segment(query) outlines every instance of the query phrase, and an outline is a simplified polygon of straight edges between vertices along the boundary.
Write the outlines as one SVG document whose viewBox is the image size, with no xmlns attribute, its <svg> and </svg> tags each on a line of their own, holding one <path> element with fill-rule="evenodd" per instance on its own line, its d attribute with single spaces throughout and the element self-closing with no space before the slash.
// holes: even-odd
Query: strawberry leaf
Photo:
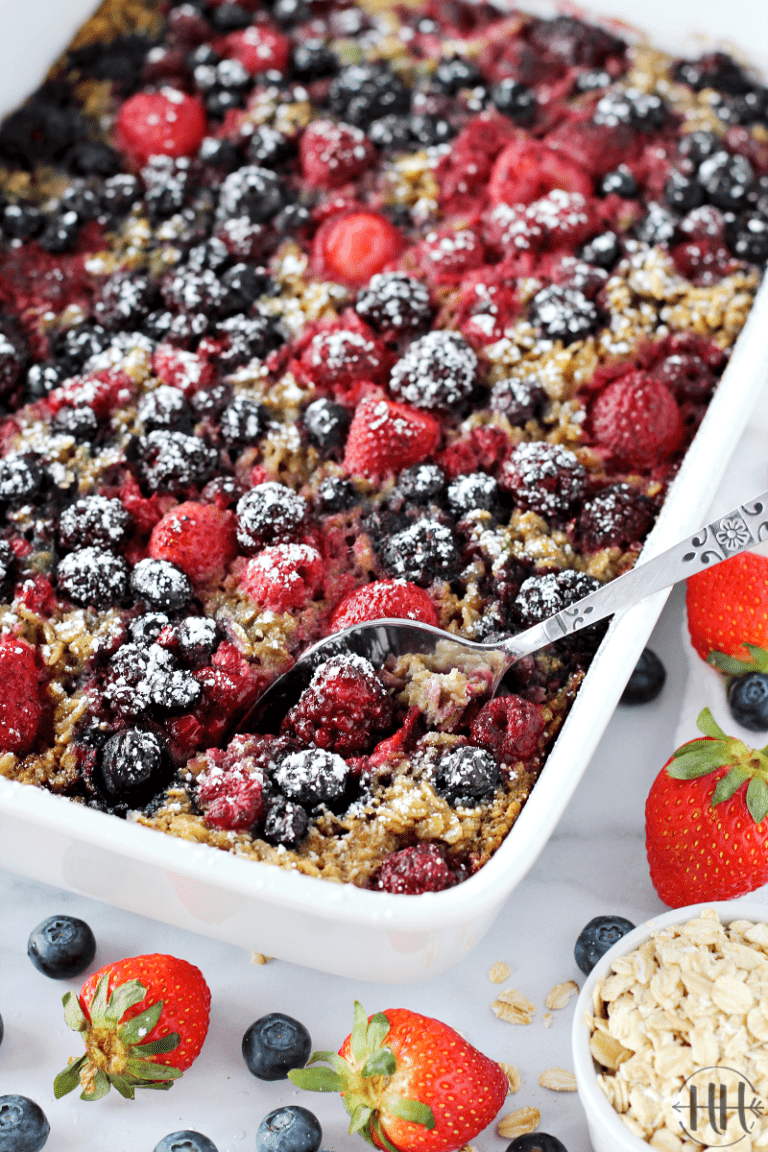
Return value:
<svg viewBox="0 0 768 1152">
<path fill-rule="evenodd" d="M 110 1082 L 105 1073 L 100 1069 L 95 1072 L 93 1080 L 93 1085 L 90 1090 L 86 1090 L 81 1093 L 80 1098 L 87 1101 L 94 1101 L 102 1098 L 108 1094 L 110 1090 Z"/>
<path fill-rule="evenodd" d="M 366 1037 L 366 1044 L 368 1053 L 371 1054 L 380 1048 L 383 1042 L 390 1030 L 390 1023 L 385 1013 L 379 1012 L 372 1017 L 368 1025 Z"/>
<path fill-rule="evenodd" d="M 743 674 L 750 666 L 747 662 L 741 661 L 724 653 L 717 651 L 711 651 L 706 658 L 706 662 L 724 674 L 730 676 L 737 676 Z"/>
<path fill-rule="evenodd" d="M 358 1066 L 362 1065 L 366 1058 L 366 1034 L 368 1026 L 367 1015 L 359 1001 L 354 1001 L 354 1022 L 350 1040 L 350 1048 L 353 1059 Z"/>
<path fill-rule="evenodd" d="M 183 1074 L 181 1070 L 171 1065 L 157 1064 L 147 1060 L 130 1057 L 125 1061 L 125 1071 L 132 1076 L 136 1077 L 138 1081 L 173 1080 L 180 1078 Z"/>
<path fill-rule="evenodd" d="M 747 665 L 749 670 L 756 670 L 762 672 L 768 672 L 768 651 L 760 647 L 744 641 L 744 646 L 749 652 L 752 658 L 751 664 Z"/>
<path fill-rule="evenodd" d="M 385 1047 L 377 1050 L 367 1060 L 362 1070 L 362 1077 L 368 1077 L 382 1075 L 389 1076 L 393 1075 L 397 1068 L 396 1060 L 391 1050 Z"/>
<path fill-rule="evenodd" d="M 113 1073 L 109 1078 L 112 1085 L 118 1092 L 122 1096 L 127 1099 L 135 1099 L 135 1093 L 133 1085 L 128 1078 Z"/>
<path fill-rule="evenodd" d="M 707 707 L 702 710 L 697 719 L 697 726 L 701 732 L 708 736 L 722 739 L 726 738 L 725 732 L 719 727 L 712 716 L 710 709 Z"/>
<path fill-rule="evenodd" d="M 77 1060 L 72 1062 L 55 1077 L 53 1086 L 55 1099 L 59 1099 L 73 1090 L 80 1085 L 80 1072 L 88 1058 L 86 1053 Z"/>
<path fill-rule="evenodd" d="M 88 1025 L 88 1020 L 83 1012 L 76 994 L 69 990 L 63 997 L 62 1001 L 64 1008 L 64 1015 L 65 1021 L 69 1028 L 76 1031 L 81 1032 L 87 1029 Z"/>
<path fill-rule="evenodd" d="M 163 1001 L 157 1001 L 154 1005 L 130 1019 L 118 1030 L 118 1036 L 127 1046 L 139 1043 L 152 1031 L 158 1022 L 162 1013 Z"/>
<path fill-rule="evenodd" d="M 390 1113 L 405 1121 L 422 1125 L 428 1129 L 434 1128 L 436 1122 L 431 1108 L 420 1101 L 407 1098 L 402 1098 L 386 1108 Z"/>
<path fill-rule="evenodd" d="M 177 1048 L 180 1042 L 180 1035 L 177 1033 L 172 1033 L 152 1042 L 135 1046 L 134 1050 L 137 1055 L 140 1054 L 142 1058 L 150 1055 L 165 1054 L 172 1051 Z"/>
<path fill-rule="evenodd" d="M 104 1015 L 105 1021 L 114 1026 L 118 1025 L 126 1011 L 143 1000 L 147 993 L 147 989 L 137 980 L 131 980 L 114 989 L 109 999 Z"/>
<path fill-rule="evenodd" d="M 104 1027 L 106 1023 L 105 1018 L 108 1000 L 108 990 L 109 976 L 106 972 L 99 982 L 94 996 L 89 1007 L 92 1024 L 96 1027 Z"/>
<path fill-rule="evenodd" d="M 371 1119 L 371 1124 L 374 1128 L 381 1147 L 383 1147 L 388 1152 L 399 1152 L 397 1150 L 384 1134 L 377 1114 L 375 1112 Z"/>
<path fill-rule="evenodd" d="M 768 786 L 762 776 L 754 775 L 751 780 L 747 792 L 746 801 L 749 812 L 757 825 L 768 815 Z"/>
<path fill-rule="evenodd" d="M 749 778 L 748 774 L 735 765 L 729 772 L 719 780 L 714 791 L 711 803 L 712 808 L 725 801 L 730 800 L 741 785 Z"/>
<path fill-rule="evenodd" d="M 373 1108 L 360 1104 L 355 1109 L 352 1116 L 349 1128 L 349 1134 L 352 1134 L 364 1128 L 373 1113 Z"/>
<path fill-rule="evenodd" d="M 345 1076 L 348 1071 L 348 1066 L 345 1060 L 333 1051 L 318 1051 L 312 1053 L 307 1063 L 307 1066 L 319 1062 L 329 1063 L 340 1075 Z"/>
<path fill-rule="evenodd" d="M 298 1087 L 309 1091 L 332 1092 L 344 1091 L 347 1087 L 347 1080 L 331 1068 L 319 1067 L 315 1068 L 294 1069 L 288 1072 L 288 1076 L 292 1083 Z"/>
<path fill-rule="evenodd" d="M 672 761 L 667 767 L 667 774 L 674 779 L 685 780 L 697 779 L 714 771 L 728 762 L 724 757 L 722 745 L 707 742 L 703 749 L 692 748 Z"/>
</svg>

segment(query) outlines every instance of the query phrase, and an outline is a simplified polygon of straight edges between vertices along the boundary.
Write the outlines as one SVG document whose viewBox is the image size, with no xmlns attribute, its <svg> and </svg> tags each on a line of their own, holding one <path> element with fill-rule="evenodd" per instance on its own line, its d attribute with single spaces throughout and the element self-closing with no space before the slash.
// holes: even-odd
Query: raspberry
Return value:
<svg viewBox="0 0 768 1152">
<path fill-rule="evenodd" d="M 438 626 L 438 617 L 432 601 L 426 592 L 416 584 L 405 580 L 382 580 L 364 585 L 346 596 L 335 609 L 330 624 L 330 631 L 339 631 L 355 624 L 377 619 L 392 618 L 420 621 L 434 626 Z"/>
<path fill-rule="evenodd" d="M 580 165 L 544 144 L 523 138 L 513 141 L 504 148 L 493 165 L 488 185 L 488 194 L 492 204 L 503 202 L 510 205 L 529 204 L 542 198 L 555 189 L 559 189 L 589 197 L 592 192 L 592 182 L 588 174 Z"/>
<path fill-rule="evenodd" d="M 438 765 L 434 783 L 435 790 L 453 807 L 472 808 L 489 801 L 503 781 L 498 763 L 491 753 L 475 747 L 459 747 L 443 756 Z"/>
<path fill-rule="evenodd" d="M 371 277 L 399 258 L 406 244 L 404 237 L 388 219 L 375 211 L 351 211 L 327 219 L 320 227 L 313 241 L 312 264 L 332 279 L 357 287 L 367 283 Z"/>
<path fill-rule="evenodd" d="M 241 497 L 236 507 L 237 519 L 237 540 L 243 551 L 252 552 L 270 544 L 292 542 L 305 526 L 309 511 L 306 500 L 288 487 L 273 481 L 269 481 L 253 487 Z"/>
<path fill-rule="evenodd" d="M 467 399 L 474 387 L 478 361 L 474 352 L 458 332 L 437 329 L 428 333 L 414 342 L 392 370 L 390 381 L 391 392 L 397 397 L 423 409 L 453 409 Z"/>
<path fill-rule="evenodd" d="M 546 723 L 538 707 L 516 694 L 495 698 L 484 705 L 470 727 L 470 737 L 474 743 L 489 750 L 504 763 L 509 764 L 519 761 L 530 761 L 537 753 L 540 737 L 546 727 Z"/>
<path fill-rule="evenodd" d="M 630 467 L 648 470 L 666 462 L 681 448 L 684 436 L 684 426 L 680 408 L 667 385 L 642 371 L 634 371 L 609 384 L 596 397 L 591 406 L 590 419 L 594 440 L 601 447 L 607 449 L 618 462 Z"/>
<path fill-rule="evenodd" d="M 395 339 L 404 335 L 412 335 L 428 325 L 432 312 L 428 288 L 419 281 L 401 272 L 390 272 L 374 275 L 366 287 L 358 295 L 355 310 L 361 318 L 379 332 L 385 340 Z"/>
<path fill-rule="evenodd" d="M 399 894 L 419 894 L 442 891 L 455 885 L 457 880 L 436 844 L 428 843 L 402 849 L 387 856 L 381 866 L 372 874 L 368 886 L 375 890 Z"/>
<path fill-rule="evenodd" d="M 343 403 L 355 399 L 360 381 L 384 382 L 391 359 L 383 345 L 361 322 L 357 321 L 358 328 L 331 327 L 314 335 L 301 354 L 300 363 L 310 380 L 317 386 L 331 389 L 336 399 Z"/>
<path fill-rule="evenodd" d="M 396 577 L 409 580 L 425 588 L 437 580 L 451 580 L 456 576 L 459 558 L 452 532 L 447 526 L 433 519 L 427 518 L 418 521 L 410 527 L 390 537 L 382 549 L 382 559 L 388 570 Z"/>
<path fill-rule="evenodd" d="M 99 420 L 108 416 L 119 407 L 130 403 L 136 391 L 134 382 L 123 371 L 106 369 L 83 377 L 72 377 L 49 395 L 49 402 L 54 413 L 64 406 L 76 407 L 89 407 Z"/>
<path fill-rule="evenodd" d="M 222 47 L 224 57 L 238 60 L 250 75 L 257 75 L 271 70 L 286 72 L 290 56 L 290 41 L 275 29 L 265 24 L 254 24 L 247 28 L 234 31 L 225 37 Z"/>
<path fill-rule="evenodd" d="M 194 353 L 184 351 L 167 344 L 160 344 L 152 355 L 152 369 L 156 376 L 167 385 L 177 388 L 189 397 L 199 390 L 207 388 L 214 382 L 215 374 L 211 363 Z"/>
<path fill-rule="evenodd" d="M 622 56 L 626 49 L 627 44 L 604 29 L 570 16 L 559 16 L 551 20 L 537 19 L 532 21 L 527 31 L 527 38 L 530 44 L 545 56 L 558 60 L 568 67 L 594 68 L 604 64 L 608 56 Z"/>
<path fill-rule="evenodd" d="M 328 120 L 315 120 L 305 129 L 300 142 L 300 158 L 302 174 L 306 185 L 311 188 L 330 189 L 340 187 L 359 176 L 374 161 L 375 149 L 363 131 L 355 126 L 343 123 L 337 124 Z"/>
<path fill-rule="evenodd" d="M 123 103 L 117 118 L 116 134 L 119 144 L 138 163 L 145 163 L 151 156 L 159 154 L 173 157 L 192 156 L 198 151 L 207 129 L 205 112 L 198 100 L 175 88 L 165 87 L 157 91 L 136 93 Z"/>
<path fill-rule="evenodd" d="M 166 514 L 153 529 L 149 544 L 149 556 L 155 559 L 170 561 L 189 576 L 194 584 L 202 584 L 214 578 L 220 578 L 237 551 L 234 513 L 221 510 L 214 505 L 188 501 L 178 505 Z"/>
<path fill-rule="evenodd" d="M 414 254 L 424 274 L 431 285 L 436 286 L 458 283 L 464 273 L 482 265 L 485 259 L 484 245 L 476 232 L 469 228 L 453 229 L 448 228 L 435 232 L 430 232 L 416 248 Z"/>
<path fill-rule="evenodd" d="M 320 666 L 296 705 L 289 711 L 281 727 L 281 734 L 294 735 L 303 742 L 338 754 L 353 755 L 370 751 L 380 734 L 386 732 L 393 724 L 393 705 L 373 666 L 362 657 L 351 655 L 333 656 Z M 301 797 L 289 794 L 291 798 L 301 801 Z"/>
<path fill-rule="evenodd" d="M 107 549 L 116 549 L 124 539 L 129 521 L 128 514 L 119 500 L 106 498 L 98 495 L 92 495 L 78 500 L 63 510 L 59 523 L 59 542 L 62 549 L 69 550 L 90 546 Z"/>
<path fill-rule="evenodd" d="M 631 544 L 643 540 L 653 521 L 654 516 L 652 502 L 637 489 L 625 483 L 620 483 L 608 487 L 583 505 L 576 526 L 576 536 L 580 550 L 592 552 L 609 547 L 625 548 Z"/>
<path fill-rule="evenodd" d="M 281 613 L 300 610 L 312 599 L 322 586 L 324 567 L 322 557 L 316 549 L 308 544 L 278 544 L 265 549 L 248 562 L 242 576 L 240 588 L 263 607 Z"/>
<path fill-rule="evenodd" d="M 128 569 L 124 560 L 110 552 L 94 547 L 84 547 L 68 553 L 60 562 L 57 573 L 58 587 L 68 599 L 83 607 L 105 608 L 122 602 L 126 597 L 128 586 Z"/>
<path fill-rule="evenodd" d="M 264 813 L 264 776 L 262 771 L 253 765 L 250 757 L 246 756 L 225 768 L 212 763 L 197 779 L 197 801 L 208 824 L 225 831 L 246 831 L 262 821 Z"/>
<path fill-rule="evenodd" d="M 30 748 L 36 736 L 42 713 L 40 697 L 40 674 L 34 649 L 24 641 L 6 634 L 0 640 L 0 747 L 4 751 L 22 754 Z"/>
<path fill-rule="evenodd" d="M 512 451 L 503 464 L 499 477 L 500 488 L 512 496 L 518 508 L 535 512 L 549 519 L 561 520 L 567 517 L 576 503 L 585 493 L 588 479 L 586 471 L 573 453 L 564 447 L 543 442 L 523 442 Z"/>
<path fill-rule="evenodd" d="M 440 425 L 430 414 L 376 395 L 370 395 L 361 400 L 355 411 L 347 438 L 344 460 L 344 465 L 350 473 L 374 476 L 383 476 L 418 463 L 434 452 L 440 440 Z"/>
</svg>

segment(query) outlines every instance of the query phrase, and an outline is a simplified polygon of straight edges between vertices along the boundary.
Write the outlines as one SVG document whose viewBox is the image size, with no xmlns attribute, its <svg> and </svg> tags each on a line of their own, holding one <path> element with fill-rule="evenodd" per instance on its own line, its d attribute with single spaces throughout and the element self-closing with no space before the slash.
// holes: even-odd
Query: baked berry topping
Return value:
<svg viewBox="0 0 768 1152">
<path fill-rule="evenodd" d="M 419 281 L 403 272 L 377 273 L 358 295 L 355 308 L 359 316 L 387 339 L 416 333 L 428 325 L 432 312 L 428 289 Z"/>
<path fill-rule="evenodd" d="M 105 791 L 110 798 L 136 804 L 159 788 L 166 770 L 166 758 L 162 744 L 153 732 L 131 728 L 118 732 L 107 740 L 102 751 L 99 780 Z"/>
<path fill-rule="evenodd" d="M 373 581 L 357 589 L 342 600 L 335 610 L 331 620 L 331 631 L 338 631 L 369 620 L 391 618 L 415 620 L 437 626 L 438 618 L 434 605 L 426 592 L 415 584 L 404 580 Z"/>
<path fill-rule="evenodd" d="M 541 414 L 547 401 L 546 393 L 537 381 L 524 379 L 506 378 L 494 383 L 490 396 L 490 405 L 493 410 L 506 416 L 512 425 L 523 426 L 530 420 L 538 418 Z"/>
<path fill-rule="evenodd" d="M 124 271 L 112 275 L 102 286 L 99 297 L 94 306 L 94 317 L 105 328 L 138 328 L 151 307 L 154 290 L 148 278 Z"/>
<path fill-rule="evenodd" d="M 405 354 L 395 365 L 391 373 L 390 388 L 395 396 L 419 408 L 430 410 L 450 408 L 454 409 L 467 399 L 474 387 L 478 363 L 476 355 L 460 334 L 445 330 L 435 330 L 415 341 Z"/>
<path fill-rule="evenodd" d="M 332 657 L 319 667 L 299 701 L 288 713 L 281 729 L 282 733 L 295 736 L 303 742 L 344 755 L 354 755 L 370 751 L 379 736 L 390 728 L 393 720 L 393 705 L 371 663 L 361 657 L 341 655 Z M 304 803 L 296 792 L 288 792 L 283 788 L 287 795 Z"/>
<path fill-rule="evenodd" d="M 128 568 L 123 558 L 97 547 L 84 547 L 72 551 L 60 561 L 57 572 L 58 586 L 64 596 L 81 606 L 100 609 L 119 604 L 125 600 L 128 589 Z"/>
<path fill-rule="evenodd" d="M 237 540 L 243 550 L 252 552 L 268 544 L 290 542 L 300 533 L 306 522 L 309 510 L 306 500 L 286 486 L 273 481 L 269 481 L 252 487 L 237 503 Z"/>
<path fill-rule="evenodd" d="M 312 441 L 324 455 L 329 455 L 343 449 L 351 419 L 349 411 L 342 405 L 328 399 L 318 399 L 309 404 L 302 415 L 302 423 Z"/>
<path fill-rule="evenodd" d="M 306 834 L 309 823 L 309 818 L 307 812 L 300 804 L 283 797 L 277 797 L 271 801 L 268 807 L 264 828 L 264 837 L 268 842 L 289 848 L 293 848 L 300 843 Z"/>
<path fill-rule="evenodd" d="M 651 133 L 662 127 L 667 118 L 668 110 L 662 98 L 653 93 L 647 93 L 635 88 L 616 88 L 605 94 L 597 103 L 593 117 L 594 123 L 610 127 L 625 124 L 643 133 Z"/>
<path fill-rule="evenodd" d="M 500 761 L 508 765 L 521 761 L 526 762 L 531 761 L 539 750 L 539 742 L 546 725 L 543 715 L 537 706 L 517 695 L 509 695 L 495 698 L 484 705 L 470 726 L 470 737 L 473 743 L 485 749 Z"/>
<path fill-rule="evenodd" d="M 452 580 L 456 575 L 459 558 L 452 532 L 447 526 L 431 518 L 425 518 L 389 538 L 382 547 L 382 559 L 388 571 L 395 577 L 411 581 L 426 588 L 436 580 Z"/>
<path fill-rule="evenodd" d="M 594 304 L 579 290 L 558 285 L 552 285 L 538 292 L 531 301 L 530 310 L 530 321 L 538 327 L 543 336 L 569 344 L 576 340 L 582 339 L 597 327 L 599 320 L 598 312 Z"/>
<path fill-rule="evenodd" d="M 643 540 L 653 521 L 654 512 L 651 500 L 637 489 L 625 483 L 619 483 L 608 487 L 591 499 L 585 502 L 579 515 L 576 527 L 576 534 L 580 548 L 586 552 L 592 552 L 605 548 L 625 548 L 631 544 Z"/>
<path fill-rule="evenodd" d="M 27 501 L 34 497 L 43 483 L 44 472 L 37 458 L 30 454 L 19 455 L 11 452 L 0 463 L 0 500 L 10 502 Z"/>
<path fill-rule="evenodd" d="M 499 477 L 500 488 L 512 497 L 517 507 L 535 512 L 549 519 L 563 520 L 583 496 L 587 486 L 587 472 L 573 453 L 564 447 L 541 442 L 523 442 L 512 451 L 503 465 Z"/>
<path fill-rule="evenodd" d="M 149 558 L 139 561 L 131 573 L 131 588 L 137 597 L 153 609 L 165 612 L 176 612 L 185 608 L 191 599 L 192 589 L 188 576 L 176 565 L 166 560 Z"/>
<path fill-rule="evenodd" d="M 52 423 L 52 427 L 55 431 L 71 435 L 75 441 L 85 443 L 93 441 L 97 436 L 99 429 L 98 418 L 91 408 L 83 407 L 75 408 L 66 406 L 60 409 L 56 414 Z"/>
<path fill-rule="evenodd" d="M 341 756 L 319 747 L 292 753 L 284 758 L 274 773 L 274 781 L 286 798 L 311 810 L 321 804 L 328 805 L 340 800 L 344 792 L 348 775 L 348 768 Z"/>
<path fill-rule="evenodd" d="M 438 892 L 454 886 L 457 881 L 455 875 L 442 855 L 437 845 L 428 843 L 402 849 L 389 855 L 369 880 L 369 887 L 375 890 L 399 894 L 416 895 L 428 892 Z"/>
<path fill-rule="evenodd" d="M 475 747 L 467 746 L 458 748 L 443 756 L 439 762 L 434 782 L 436 791 L 453 807 L 472 808 L 490 801 L 502 782 L 502 775 L 498 764 L 491 752 Z"/>
<path fill-rule="evenodd" d="M 61 548 L 68 551 L 88 547 L 113 550 L 118 548 L 126 534 L 129 522 L 128 514 L 119 500 L 106 498 L 98 495 L 92 495 L 78 500 L 63 510 L 59 523 L 59 543 Z"/>
<path fill-rule="evenodd" d="M 409 90 L 398 76 L 385 66 L 365 63 L 347 66 L 332 81 L 328 95 L 329 107 L 333 113 L 348 124 L 355 125 L 362 128 L 388 114 L 403 114 L 409 110 L 411 95 Z"/>
<path fill-rule="evenodd" d="M 676 400 L 664 382 L 643 372 L 633 371 L 610 384 L 597 396 L 592 405 L 590 415 L 593 436 L 600 446 L 609 450 L 616 459 L 631 467 L 645 470 L 653 468 L 666 461 L 677 452 L 683 442 L 684 428 L 682 415 Z"/>
</svg>

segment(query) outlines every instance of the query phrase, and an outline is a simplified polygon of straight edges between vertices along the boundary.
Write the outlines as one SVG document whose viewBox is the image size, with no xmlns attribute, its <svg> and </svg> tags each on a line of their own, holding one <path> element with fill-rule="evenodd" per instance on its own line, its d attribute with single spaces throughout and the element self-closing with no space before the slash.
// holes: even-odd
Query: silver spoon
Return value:
<svg viewBox="0 0 768 1152">
<path fill-rule="evenodd" d="M 322 640 L 307 649 L 291 669 L 276 680 L 258 700 L 238 726 L 240 732 L 277 732 L 283 718 L 305 689 L 319 665 L 337 653 L 356 654 L 369 660 L 375 666 L 383 664 L 388 658 L 421 653 L 436 671 L 457 668 L 463 672 L 486 676 L 488 699 L 494 695 L 503 676 L 516 661 L 681 581 L 691 575 L 739 553 L 768 538 L 768 491 L 698 530 L 695 534 L 605 585 L 561 611 L 521 633 L 495 643 L 477 643 L 426 624 L 397 619 L 383 619 L 354 625 Z"/>
</svg>

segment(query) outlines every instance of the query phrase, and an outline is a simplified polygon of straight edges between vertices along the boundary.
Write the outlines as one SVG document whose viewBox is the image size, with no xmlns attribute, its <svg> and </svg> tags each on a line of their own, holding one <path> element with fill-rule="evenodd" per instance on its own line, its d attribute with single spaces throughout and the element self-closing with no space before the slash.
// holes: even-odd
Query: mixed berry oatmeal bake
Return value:
<svg viewBox="0 0 768 1152">
<path fill-rule="evenodd" d="M 680 61 L 569 16 L 547 20 L 458 0 L 431 0 L 419 6 L 322 0 L 163 3 L 105 0 L 30 100 L 0 126 L 0 628 L 0 774 L 184 839 L 330 879 L 400 894 L 442 890 L 474 874 L 500 845 L 526 801 L 602 636 L 599 625 L 516 665 L 493 701 L 482 674 L 434 670 L 418 658 L 377 667 L 343 651 L 321 664 L 298 702 L 272 734 L 233 734 L 255 700 L 312 642 L 357 622 L 388 616 L 423 621 L 480 641 L 523 630 L 632 566 L 722 374 L 768 259 L 768 94 L 755 75 L 722 52 Z"/>
</svg>

